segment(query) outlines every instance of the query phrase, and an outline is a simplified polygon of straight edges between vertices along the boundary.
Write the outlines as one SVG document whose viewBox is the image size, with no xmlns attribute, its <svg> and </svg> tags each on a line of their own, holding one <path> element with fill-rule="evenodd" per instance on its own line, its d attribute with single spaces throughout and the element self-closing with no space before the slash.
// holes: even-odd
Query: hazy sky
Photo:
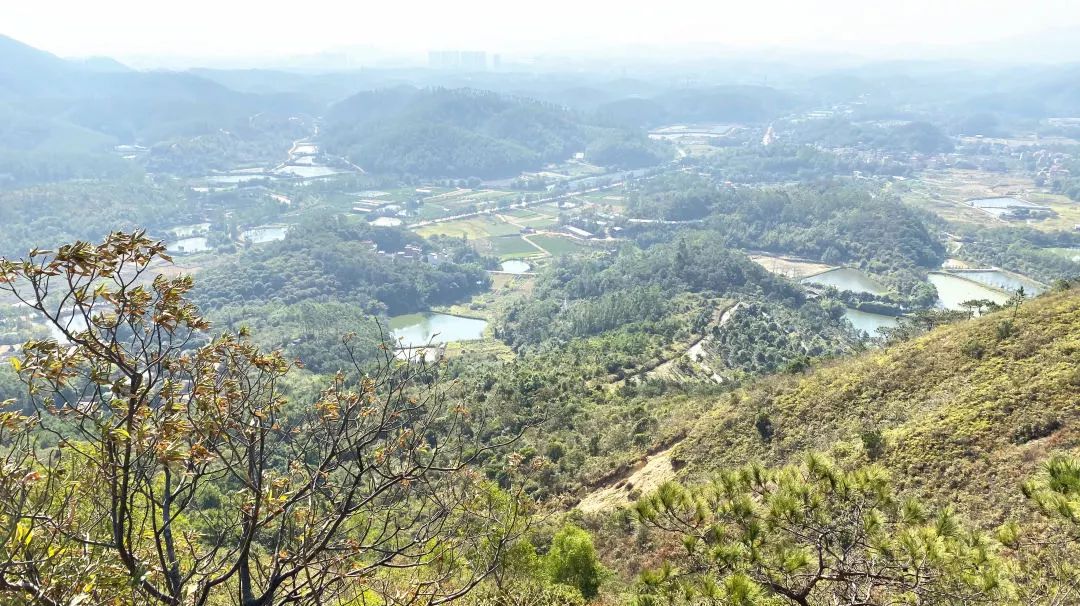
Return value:
<svg viewBox="0 0 1080 606">
<path fill-rule="evenodd" d="M 1052 28 L 1080 26 L 1080 0 L 532 0 L 91 0 L 0 0 L 0 32 L 61 55 L 109 55 L 126 58 L 148 55 L 176 55 L 212 57 L 303 54 L 347 46 L 372 46 L 390 51 L 414 53 L 443 48 L 487 50 L 491 52 L 520 53 L 548 50 L 621 50 L 628 46 L 674 48 L 705 44 L 730 47 L 796 48 L 867 53 L 909 45 L 956 45 L 1029 34 Z"/>
</svg>

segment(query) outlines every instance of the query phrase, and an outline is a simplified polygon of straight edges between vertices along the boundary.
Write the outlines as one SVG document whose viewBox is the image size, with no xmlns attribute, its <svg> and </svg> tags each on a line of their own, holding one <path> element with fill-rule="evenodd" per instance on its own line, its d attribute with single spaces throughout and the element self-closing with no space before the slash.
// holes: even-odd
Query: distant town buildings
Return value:
<svg viewBox="0 0 1080 606">
<path fill-rule="evenodd" d="M 564 228 L 570 233 L 583 238 L 592 238 L 593 234 L 590 232 L 580 228 L 568 225 Z"/>
</svg>

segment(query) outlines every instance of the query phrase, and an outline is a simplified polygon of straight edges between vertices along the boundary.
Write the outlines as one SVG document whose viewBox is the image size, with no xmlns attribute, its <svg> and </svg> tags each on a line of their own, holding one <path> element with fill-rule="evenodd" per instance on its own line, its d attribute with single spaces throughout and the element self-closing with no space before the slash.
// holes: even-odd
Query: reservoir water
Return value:
<svg viewBox="0 0 1080 606">
<path fill-rule="evenodd" d="M 517 260 L 510 260 L 501 263 L 500 267 L 500 271 L 507 273 L 518 274 L 522 274 L 527 272 L 532 268 L 529 264 L 523 261 Z"/>
<path fill-rule="evenodd" d="M 879 336 L 876 330 L 880 327 L 886 327 L 891 328 L 897 326 L 898 322 L 897 317 L 867 312 L 849 308 L 844 311 L 844 317 L 858 330 L 865 332 L 871 337 L 875 337 Z"/>
<path fill-rule="evenodd" d="M 285 225 L 267 225 L 252 228 L 241 233 L 243 239 L 253 244 L 257 244 L 281 240 L 286 236 L 289 226 Z"/>
<path fill-rule="evenodd" d="M 835 287 L 841 291 L 849 291 L 859 293 L 868 293 L 876 295 L 882 295 L 888 292 L 887 287 L 863 272 L 853 268 L 841 267 L 803 278 L 801 282 L 805 284 L 816 284 Z"/>
<path fill-rule="evenodd" d="M 986 299 L 1001 304 L 1005 303 L 1011 296 L 1007 293 L 984 285 L 971 279 L 945 273 L 931 272 L 928 276 L 928 280 L 936 287 L 939 295 L 938 304 L 946 309 L 955 310 L 962 309 L 960 303 L 971 300 Z"/>
<path fill-rule="evenodd" d="M 391 335 L 395 342 L 399 342 L 403 347 L 420 347 L 432 344 L 474 340 L 481 339 L 488 322 L 485 320 L 432 312 L 406 314 L 390 318 Z"/>
<path fill-rule="evenodd" d="M 167 245 L 168 252 L 173 253 L 187 254 L 191 253 L 204 252 L 210 250 L 206 237 L 190 237 L 180 239 Z"/>
<path fill-rule="evenodd" d="M 999 270 L 952 270 L 952 274 L 971 279 L 988 286 L 995 287 L 1010 292 L 1014 292 L 1022 286 L 1028 296 L 1041 294 L 1045 289 L 1041 284 L 1019 275 Z"/>
</svg>

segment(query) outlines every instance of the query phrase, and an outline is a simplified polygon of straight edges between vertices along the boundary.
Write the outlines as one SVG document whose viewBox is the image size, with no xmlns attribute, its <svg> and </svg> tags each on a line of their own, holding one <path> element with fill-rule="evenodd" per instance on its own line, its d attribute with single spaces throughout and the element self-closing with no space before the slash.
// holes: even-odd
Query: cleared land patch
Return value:
<svg viewBox="0 0 1080 606">
<path fill-rule="evenodd" d="M 748 255 L 751 260 L 760 265 L 769 272 L 793 279 L 797 279 L 817 274 L 833 269 L 833 266 L 818 262 L 790 257 L 760 254 Z"/>
</svg>

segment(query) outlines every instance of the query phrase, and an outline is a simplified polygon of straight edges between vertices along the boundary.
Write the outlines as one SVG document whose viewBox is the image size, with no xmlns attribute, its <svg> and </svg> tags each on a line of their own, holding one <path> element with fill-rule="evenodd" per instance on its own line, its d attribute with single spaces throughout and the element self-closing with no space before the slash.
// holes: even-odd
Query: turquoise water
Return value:
<svg viewBox="0 0 1080 606">
<path fill-rule="evenodd" d="M 257 227 L 244 231 L 241 235 L 243 239 L 255 244 L 276 241 L 284 239 L 289 227 L 284 225 L 270 225 Z"/>
<path fill-rule="evenodd" d="M 484 320 L 431 312 L 399 315 L 390 319 L 391 337 L 405 347 L 418 347 L 430 344 L 475 340 L 481 339 L 488 322 Z"/>
<path fill-rule="evenodd" d="M 501 263 L 500 270 L 507 273 L 520 274 L 528 272 L 532 267 L 527 263 L 519 260 L 511 260 Z"/>
<path fill-rule="evenodd" d="M 950 273 L 971 279 L 986 285 L 1002 289 L 1013 293 L 1022 286 L 1027 295 L 1037 295 L 1044 291 L 1044 287 L 1029 279 L 1016 275 L 997 270 L 954 270 Z"/>
<path fill-rule="evenodd" d="M 872 337 L 879 336 L 876 330 L 880 327 L 895 327 L 898 323 L 897 317 L 861 311 L 855 309 L 847 308 L 844 314 L 845 318 L 858 330 L 865 332 Z"/>
<path fill-rule="evenodd" d="M 1009 298 L 1008 294 L 999 290 L 993 289 L 971 280 L 948 274 L 940 273 L 929 273 L 928 280 L 937 288 L 939 296 L 938 302 L 940 306 L 952 310 L 962 309 L 960 304 L 966 301 L 980 299 L 986 299 L 1001 304 L 1006 302 Z"/>
<path fill-rule="evenodd" d="M 878 295 L 887 294 L 887 288 L 882 284 L 868 275 L 856 269 L 842 267 L 804 278 L 800 282 L 808 284 L 818 284 L 826 286 L 834 286 L 839 290 Z"/>
<path fill-rule="evenodd" d="M 206 237 L 192 237 L 180 239 L 166 246 L 169 253 L 189 253 L 204 252 L 210 250 Z"/>
</svg>

